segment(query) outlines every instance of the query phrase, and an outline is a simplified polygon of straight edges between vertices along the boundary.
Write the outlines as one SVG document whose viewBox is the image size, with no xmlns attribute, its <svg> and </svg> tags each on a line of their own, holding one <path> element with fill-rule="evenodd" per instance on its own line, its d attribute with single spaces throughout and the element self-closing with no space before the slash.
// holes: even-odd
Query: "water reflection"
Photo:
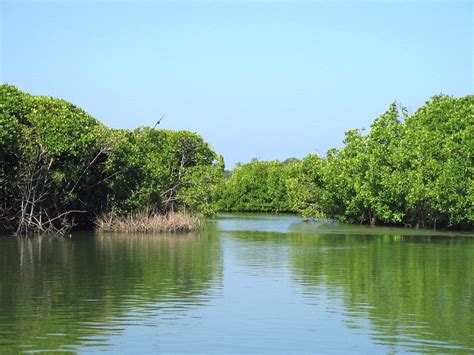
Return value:
<svg viewBox="0 0 474 355">
<path fill-rule="evenodd" d="M 314 307 L 317 317 L 329 320 L 340 315 L 352 335 L 364 335 L 370 337 L 372 343 L 382 345 L 389 351 L 448 351 L 455 350 L 474 351 L 474 241 L 471 234 L 444 231 L 408 230 L 397 228 L 375 228 L 356 226 L 302 223 L 292 216 L 257 218 L 253 215 L 224 216 L 219 222 L 219 228 L 234 239 L 238 263 L 243 271 L 269 278 L 280 277 L 285 269 L 291 270 L 296 287 L 301 286 L 296 292 L 303 294 L 308 304 Z M 270 223 L 273 218 L 278 223 Z M 308 329 L 315 324 L 307 324 Z"/>
<path fill-rule="evenodd" d="M 310 299 L 318 295 L 323 287 L 331 299 L 343 300 L 344 309 L 339 310 L 346 316 L 345 322 L 350 328 L 368 331 L 374 343 L 391 345 L 394 350 L 407 349 L 412 351 L 448 349 L 474 350 L 474 247 L 473 240 L 427 236 L 377 235 L 331 234 L 293 234 L 291 239 L 292 249 L 292 264 L 297 282 L 305 286 L 304 292 Z"/>
<path fill-rule="evenodd" d="M 79 345 L 107 345 L 110 337 L 119 334 L 127 327 L 135 324 L 156 326 L 157 317 L 181 317 L 191 308 L 205 306 L 222 285 L 220 246 L 215 232 L 212 228 L 196 235 L 176 236 L 104 235 L 100 236 L 82 235 L 71 239 L 23 238 L 0 238 L 0 262 L 2 266 L 0 277 L 0 349 L 67 349 Z"/>
<path fill-rule="evenodd" d="M 348 353 L 424 351 L 443 352 L 474 352 L 474 238 L 462 238 L 450 233 L 303 223 L 296 216 L 224 215 L 211 222 L 199 234 L 182 236 L 118 235 L 78 235 L 70 239 L 34 238 L 30 239 L 0 238 L 0 353 L 24 350 L 68 350 L 85 352 L 103 349 L 113 353 L 198 352 L 333 352 Z"/>
</svg>

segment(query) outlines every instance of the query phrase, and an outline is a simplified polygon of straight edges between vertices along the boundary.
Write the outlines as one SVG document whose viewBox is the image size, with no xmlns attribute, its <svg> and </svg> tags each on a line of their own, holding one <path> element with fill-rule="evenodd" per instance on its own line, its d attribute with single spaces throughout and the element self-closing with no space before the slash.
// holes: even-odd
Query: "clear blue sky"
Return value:
<svg viewBox="0 0 474 355">
<path fill-rule="evenodd" d="M 239 161 L 245 162 L 256 156 L 261 159 L 282 159 L 302 156 L 314 152 L 324 153 L 329 147 L 340 147 L 345 131 L 357 127 L 366 127 L 394 100 L 400 101 L 413 111 L 431 96 L 441 92 L 456 96 L 473 93 L 473 8 L 470 1 L 405 2 L 241 1 L 138 1 L 134 2 L 96 1 L 31 2 L 20 1 L 3 1 L 1 8 L 1 80 L 31 93 L 60 97 L 75 103 L 109 126 L 124 128 L 151 125 L 165 112 L 162 128 L 191 130 L 199 133 L 225 158 L 228 169 Z"/>
</svg>

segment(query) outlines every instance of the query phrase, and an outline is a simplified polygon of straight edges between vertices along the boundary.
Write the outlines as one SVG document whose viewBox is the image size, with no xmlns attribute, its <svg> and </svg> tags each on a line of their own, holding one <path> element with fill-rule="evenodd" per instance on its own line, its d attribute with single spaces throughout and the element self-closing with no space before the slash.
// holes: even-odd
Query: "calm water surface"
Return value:
<svg viewBox="0 0 474 355">
<path fill-rule="evenodd" d="M 336 352 L 341 353 L 456 352 L 474 353 L 474 237 L 408 230 L 305 223 L 295 216 L 223 215 L 194 235 L 76 235 L 65 239 L 36 238 L 24 239 L 9 237 L 0 237 L 0 353 L 10 353 L 59 350 L 83 353 L 105 351 L 117 353 L 196 352 Z"/>
</svg>

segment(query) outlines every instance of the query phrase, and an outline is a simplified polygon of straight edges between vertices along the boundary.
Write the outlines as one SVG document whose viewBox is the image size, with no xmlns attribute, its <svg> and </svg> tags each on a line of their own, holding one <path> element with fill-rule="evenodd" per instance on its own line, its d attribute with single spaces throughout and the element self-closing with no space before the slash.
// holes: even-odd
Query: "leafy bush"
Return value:
<svg viewBox="0 0 474 355">
<path fill-rule="evenodd" d="M 222 187 L 221 197 L 219 203 L 221 210 L 230 211 L 280 212 L 290 211 L 290 206 L 286 181 L 289 177 L 294 163 L 283 164 L 278 161 L 262 161 L 254 160 L 247 164 L 241 165 L 234 169 L 230 178 L 226 180 Z"/>
<path fill-rule="evenodd" d="M 395 103 L 383 114 L 374 121 L 368 134 L 358 129 L 347 131 L 342 149 L 330 149 L 324 158 L 311 154 L 300 160 L 292 158 L 283 161 L 255 161 L 236 167 L 224 181 L 224 162 L 198 134 L 184 131 L 177 132 L 140 127 L 132 131 L 109 129 L 79 108 L 63 100 L 26 94 L 11 85 L 0 85 L 0 232 L 36 233 L 63 233 L 75 225 L 91 228 L 95 218 L 106 213 L 118 216 L 151 209 L 164 213 L 179 211 L 212 215 L 217 209 L 229 211 L 282 212 L 299 212 L 305 217 L 328 217 L 347 222 L 447 228 L 472 229 L 474 224 L 474 95 L 457 98 L 440 95 L 434 97 L 412 115 Z"/>
<path fill-rule="evenodd" d="M 391 104 L 386 112 L 374 120 L 368 133 L 356 129 L 346 132 L 343 149 L 330 149 L 324 158 L 311 154 L 300 161 L 290 159 L 287 166 L 278 162 L 266 162 L 256 161 L 237 167 L 222 188 L 221 209 L 228 211 L 291 211 L 300 213 L 304 218 L 315 217 L 331 218 L 350 223 L 378 224 L 441 228 L 474 229 L 474 95 L 457 98 L 440 95 L 434 97 L 411 116 L 406 109 L 395 103 Z"/>
<path fill-rule="evenodd" d="M 1 85 L 0 90 L 0 145 L 1 149 L 0 164 L 2 231 L 16 231 L 20 233 L 32 230 L 40 232 L 63 231 L 70 228 L 73 223 L 86 224 L 96 210 L 104 196 L 98 189 L 97 185 L 103 177 L 101 168 L 105 155 L 104 143 L 105 127 L 82 110 L 65 101 L 48 97 L 37 97 L 26 94 L 9 85 Z"/>
<path fill-rule="evenodd" d="M 474 224 L 474 170 L 473 166 L 474 148 L 474 119 L 473 110 L 474 96 L 455 98 L 442 95 L 434 97 L 412 115 L 408 115 L 405 109 L 394 104 L 372 124 L 370 132 L 364 136 L 360 130 L 347 131 L 343 149 L 328 151 L 326 158 L 313 158 L 308 163 L 310 167 L 302 170 L 297 182 L 293 182 L 292 189 L 299 199 L 295 209 L 308 215 L 329 217 L 352 223 L 361 223 L 466 229 L 472 229 Z"/>
<path fill-rule="evenodd" d="M 108 182 L 110 210 L 119 213 L 123 213 L 152 206 L 157 207 L 163 212 L 185 209 L 206 214 L 212 214 L 215 210 L 213 198 L 215 186 L 223 176 L 223 161 L 198 134 L 182 131 L 178 132 L 152 129 L 147 127 L 142 127 L 131 131 L 120 130 L 114 132 L 114 148 L 108 158 L 107 165 L 107 170 L 111 177 Z"/>
<path fill-rule="evenodd" d="M 223 161 L 198 134 L 187 132 L 174 132 L 143 127 L 132 131 L 108 129 L 81 109 L 63 100 L 26 94 L 10 85 L 0 85 L 0 231 L 23 233 L 65 233 L 74 225 L 87 228 L 93 227 L 94 218 L 106 212 L 121 214 L 148 208 L 157 209 L 164 213 L 182 209 L 209 214 L 215 212 L 215 186 L 223 176 Z"/>
</svg>

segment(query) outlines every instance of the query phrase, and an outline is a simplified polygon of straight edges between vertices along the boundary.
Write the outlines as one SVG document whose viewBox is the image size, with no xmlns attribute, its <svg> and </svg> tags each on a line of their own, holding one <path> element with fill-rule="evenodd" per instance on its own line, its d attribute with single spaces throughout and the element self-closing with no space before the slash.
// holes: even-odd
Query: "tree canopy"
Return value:
<svg viewBox="0 0 474 355">
<path fill-rule="evenodd" d="M 454 99 L 443 94 L 434 97 L 410 116 L 405 108 L 396 103 L 391 104 L 385 113 L 374 120 L 368 132 L 359 129 L 347 130 L 342 149 L 330 149 L 323 158 L 312 153 L 301 160 L 289 159 L 281 163 L 277 161 L 255 161 L 238 166 L 224 185 L 220 208 L 230 211 L 288 211 L 300 213 L 303 217 L 330 218 L 350 223 L 440 228 L 472 229 L 474 225 L 474 95 Z"/>
<path fill-rule="evenodd" d="M 472 229 L 474 224 L 474 95 L 457 98 L 441 95 L 435 96 L 413 114 L 397 103 L 391 104 L 385 112 L 374 120 L 367 133 L 360 129 L 347 130 L 342 148 L 328 150 L 325 156 L 310 154 L 302 159 L 290 158 L 282 162 L 253 160 L 246 164 L 239 164 L 231 171 L 224 172 L 224 160 L 198 134 L 185 131 L 172 131 L 141 127 L 131 130 L 108 128 L 81 109 L 61 99 L 27 94 L 10 85 L 0 85 L 0 232 L 59 232 L 68 230 L 74 225 L 90 227 L 97 216 L 105 212 L 125 214 L 138 210 L 151 209 L 162 213 L 185 210 L 210 216 L 217 211 L 296 212 L 307 218 L 330 218 L 350 223 L 376 224 L 439 228 Z"/>
<path fill-rule="evenodd" d="M 142 127 L 131 131 L 109 129 L 81 109 L 61 99 L 29 95 L 10 85 L 0 85 L 0 230 L 4 232 L 64 232 L 73 226 L 90 227 L 97 216 L 104 212 L 123 213 L 138 209 L 150 208 L 162 212 L 183 209 L 212 214 L 216 207 L 210 196 L 216 193 L 214 186 L 223 175 L 223 161 L 199 135 L 186 131 L 176 132 Z"/>
</svg>

